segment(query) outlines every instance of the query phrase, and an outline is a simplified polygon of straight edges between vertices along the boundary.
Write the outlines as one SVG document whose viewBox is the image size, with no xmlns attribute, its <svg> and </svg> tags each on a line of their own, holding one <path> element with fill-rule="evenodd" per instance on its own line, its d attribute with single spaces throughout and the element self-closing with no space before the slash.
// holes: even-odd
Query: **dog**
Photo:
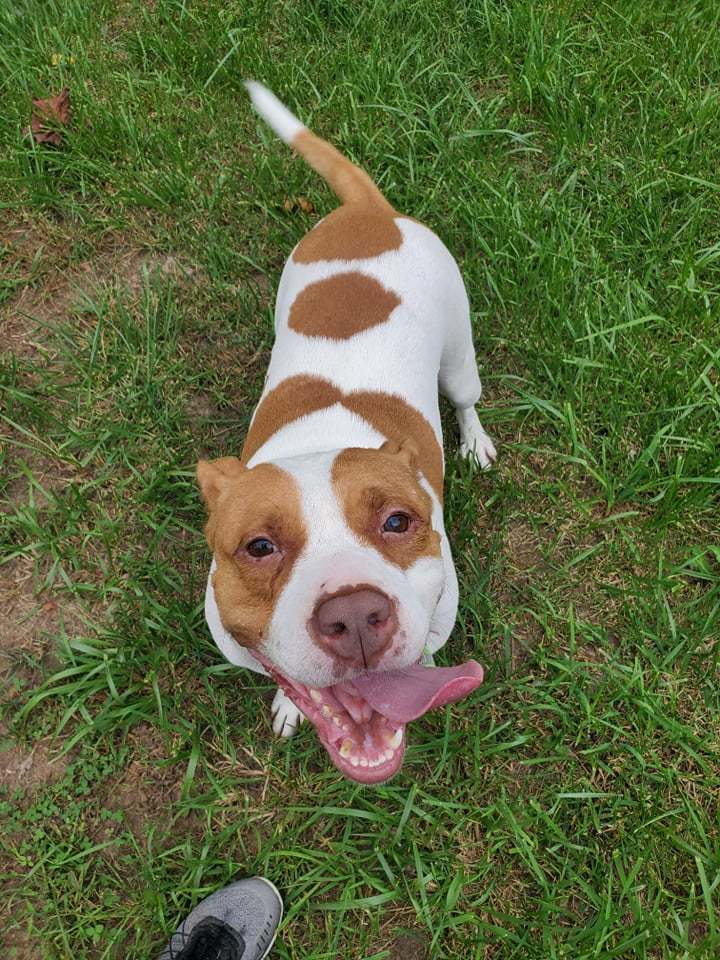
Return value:
<svg viewBox="0 0 720 960">
<path fill-rule="evenodd" d="M 497 454 L 475 411 L 482 392 L 471 333 L 468 298 L 458 266 L 440 239 L 428 227 L 395 211 L 369 176 L 324 140 L 314 135 L 263 85 L 249 80 L 246 85 L 257 113 L 333 188 L 341 203 L 297 244 L 284 268 L 277 295 L 274 345 L 263 391 L 239 456 L 197 463 L 197 481 L 209 513 L 205 533 L 213 555 L 206 595 L 206 620 L 217 645 L 231 663 L 271 675 L 278 684 L 272 707 L 274 733 L 290 737 L 307 716 L 334 764 L 347 777 L 368 784 L 392 778 L 403 762 L 407 723 L 433 708 L 467 695 L 482 681 L 483 669 L 474 661 L 452 668 L 433 667 L 432 655 L 447 642 L 456 620 L 459 587 L 442 518 L 444 465 L 438 390 L 455 406 L 463 456 L 474 456 L 485 469 Z"/>
</svg>

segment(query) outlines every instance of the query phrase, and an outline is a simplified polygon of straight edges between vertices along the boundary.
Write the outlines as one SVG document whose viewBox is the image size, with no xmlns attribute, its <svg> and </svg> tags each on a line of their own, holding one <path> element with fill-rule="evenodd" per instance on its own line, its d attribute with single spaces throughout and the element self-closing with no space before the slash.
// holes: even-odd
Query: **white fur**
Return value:
<svg viewBox="0 0 720 960">
<path fill-rule="evenodd" d="M 469 457 L 474 456 L 478 461 L 482 469 L 488 469 L 496 459 L 496 449 L 491 439 L 482 426 L 474 406 L 465 408 L 457 408 L 456 412 L 461 438 L 460 450 L 463 457 Z"/>
<path fill-rule="evenodd" d="M 319 688 L 338 681 L 337 664 L 310 636 L 307 626 L 319 597 L 356 584 L 370 584 L 396 601 L 398 636 L 377 665 L 380 670 L 400 668 L 418 661 L 428 640 L 435 613 L 446 579 L 444 558 L 423 558 L 405 571 L 385 560 L 378 550 L 361 542 L 347 525 L 331 481 L 331 470 L 338 451 L 273 462 L 295 479 L 299 489 L 307 541 L 277 602 L 262 649 L 263 654 L 284 673 L 305 684 Z M 434 515 L 434 526 L 441 513 Z"/>
<path fill-rule="evenodd" d="M 371 258 L 350 261 L 337 259 L 304 264 L 288 259 L 278 289 L 275 317 L 276 335 L 263 396 L 289 377 L 303 374 L 324 378 L 345 393 L 362 390 L 395 393 L 423 414 L 443 447 L 437 387 L 454 403 L 461 435 L 461 452 L 488 466 L 496 455 L 493 443 L 481 425 L 474 408 L 482 389 L 475 359 L 467 296 L 459 269 L 446 247 L 430 229 L 399 215 L 395 221 L 402 234 L 402 246 Z M 441 536 L 441 558 L 424 558 L 405 571 L 385 560 L 377 550 L 359 541 L 348 527 L 330 480 L 333 460 L 341 447 L 379 447 L 386 438 L 363 419 L 338 403 L 286 424 L 255 453 L 248 466 L 272 461 L 292 475 L 299 489 L 308 542 L 278 600 L 261 650 L 283 673 L 315 687 L 337 681 L 337 665 L 310 637 L 306 626 L 320 595 L 353 583 L 372 583 L 396 600 L 400 627 L 398 640 L 383 656 L 380 668 L 402 667 L 441 648 L 454 627 L 458 598 L 457 580 L 443 523 L 442 506 L 427 481 L 422 481 L 433 502 L 433 526 Z M 346 271 L 360 271 L 397 294 L 400 302 L 387 321 L 345 340 L 303 336 L 290 329 L 287 323 L 294 300 L 309 284 Z M 290 143 L 304 127 L 264 86 L 251 82 L 246 83 L 255 107 L 281 138 Z M 237 644 L 222 626 L 209 579 L 206 603 L 207 620 L 219 647 L 231 662 L 264 672 L 253 656 Z M 280 690 L 273 703 L 273 728 L 277 734 L 288 735 L 297 728 L 299 712 Z"/>
<path fill-rule="evenodd" d="M 275 694 L 271 708 L 272 728 L 277 736 L 288 738 L 294 736 L 305 717 L 291 699 L 286 696 L 282 689 L 278 688 Z"/>
<path fill-rule="evenodd" d="M 298 133 L 307 129 L 281 102 L 274 94 L 263 85 L 255 81 L 245 81 L 245 85 L 249 93 L 256 110 L 281 139 L 290 145 Z"/>
</svg>

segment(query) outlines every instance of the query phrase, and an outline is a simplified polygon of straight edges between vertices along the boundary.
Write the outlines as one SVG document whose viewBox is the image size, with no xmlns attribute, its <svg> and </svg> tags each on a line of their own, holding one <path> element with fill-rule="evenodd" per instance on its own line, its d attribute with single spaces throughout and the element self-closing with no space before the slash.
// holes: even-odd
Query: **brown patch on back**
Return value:
<svg viewBox="0 0 720 960">
<path fill-rule="evenodd" d="M 417 480 L 416 472 L 402 453 L 388 453 L 384 449 L 348 448 L 337 455 L 332 468 L 332 480 L 348 524 L 361 540 L 373 546 L 388 560 L 404 569 L 423 557 L 440 557 L 440 536 L 432 527 L 432 500 Z M 383 535 L 381 528 L 383 511 L 389 508 L 406 511 L 417 520 L 413 534 L 406 536 Z"/>
<path fill-rule="evenodd" d="M 394 219 L 395 213 L 388 205 L 351 203 L 336 209 L 302 239 L 291 257 L 295 263 L 310 263 L 323 260 L 350 260 L 372 258 L 391 250 L 399 249 L 403 239 L 402 234 Z"/>
<path fill-rule="evenodd" d="M 213 580 L 215 597 L 223 624 L 239 643 L 250 648 L 257 646 L 263 639 L 278 597 L 289 578 L 293 565 L 303 548 L 306 540 L 298 489 L 291 476 L 273 464 L 263 464 L 240 472 L 223 486 L 212 506 L 205 533 L 218 565 Z M 280 549 L 277 559 L 269 563 L 256 563 L 242 549 L 251 539 L 267 535 Z"/>
<path fill-rule="evenodd" d="M 302 290 L 291 306 L 288 323 L 290 329 L 307 336 L 346 340 L 357 334 L 387 321 L 393 311 L 401 302 L 397 295 L 383 287 L 378 281 L 367 275 L 355 271 L 341 273 L 309 285 Z"/>
<path fill-rule="evenodd" d="M 347 394 L 342 401 L 345 407 L 358 414 L 388 439 L 400 443 L 408 438 L 412 440 L 417 451 L 418 466 L 442 501 L 444 472 L 442 450 L 432 427 L 426 418 L 400 396 L 378 391 L 358 391 Z"/>
<path fill-rule="evenodd" d="M 299 418 L 342 401 L 343 392 L 326 380 L 308 375 L 298 375 L 284 380 L 263 397 L 259 404 L 247 435 L 240 459 L 245 463 L 280 429 L 287 424 Z"/>
<path fill-rule="evenodd" d="M 411 439 L 417 451 L 418 466 L 441 500 L 443 495 L 443 458 L 442 451 L 432 427 L 425 417 L 400 396 L 379 391 L 358 391 L 345 393 L 328 381 L 307 375 L 300 375 L 283 380 L 261 400 L 247 436 L 241 457 L 245 463 L 281 428 L 299 418 L 338 403 L 360 416 L 388 439 L 400 443 L 404 440 Z"/>
</svg>

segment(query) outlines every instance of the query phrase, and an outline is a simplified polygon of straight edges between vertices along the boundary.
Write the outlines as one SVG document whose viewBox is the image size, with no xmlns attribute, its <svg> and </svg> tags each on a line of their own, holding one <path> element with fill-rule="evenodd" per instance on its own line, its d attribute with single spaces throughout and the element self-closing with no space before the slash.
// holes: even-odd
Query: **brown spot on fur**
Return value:
<svg viewBox="0 0 720 960">
<path fill-rule="evenodd" d="M 297 263 L 310 263 L 323 260 L 350 260 L 372 258 L 391 250 L 399 249 L 403 239 L 402 234 L 394 219 L 394 211 L 389 206 L 351 203 L 335 209 L 301 240 L 291 257 Z"/>
<path fill-rule="evenodd" d="M 390 210 L 390 205 L 369 175 L 359 167 L 355 165 L 336 148 L 307 129 L 303 129 L 293 139 L 292 146 L 316 172 L 325 179 L 344 204 L 355 203 L 370 204 Z"/>
<path fill-rule="evenodd" d="M 412 440 L 416 450 L 418 466 L 441 500 L 443 495 L 443 458 L 442 451 L 432 427 L 425 417 L 400 396 L 378 391 L 358 391 L 345 393 L 328 381 L 307 375 L 300 375 L 283 380 L 261 400 L 244 445 L 241 458 L 245 463 L 281 428 L 294 420 L 338 403 L 361 417 L 388 439 L 400 443 L 408 439 Z"/>
<path fill-rule="evenodd" d="M 387 321 L 393 311 L 400 303 L 399 296 L 386 289 L 374 278 L 358 272 L 345 272 L 311 284 L 304 288 L 296 298 L 291 306 L 288 323 L 290 328 L 307 336 L 346 340 L 357 334 Z"/>
<path fill-rule="evenodd" d="M 332 479 L 349 526 L 362 540 L 378 549 L 387 560 L 405 569 L 422 557 L 440 557 L 440 536 L 432 527 L 432 501 L 418 481 L 412 458 L 408 457 L 406 448 L 395 448 L 398 452 L 388 452 L 391 447 L 385 444 L 380 450 L 361 448 L 350 448 L 339 453 L 333 464 Z M 412 517 L 411 529 L 407 534 L 397 535 L 382 532 L 383 514 L 388 509 L 403 510 Z"/>
<path fill-rule="evenodd" d="M 207 539 L 217 562 L 213 583 L 216 600 L 223 625 L 241 645 L 252 648 L 263 640 L 278 597 L 289 578 L 295 561 L 303 549 L 306 539 L 298 490 L 293 477 L 270 463 L 228 472 L 227 458 L 223 458 L 214 478 L 210 478 L 215 467 L 214 463 L 203 462 L 203 491 L 211 511 L 205 530 Z M 261 536 L 268 537 L 278 548 L 278 553 L 261 562 L 251 557 L 242 549 L 251 540 Z M 211 499 L 205 493 L 207 489 L 214 491 Z"/>
<path fill-rule="evenodd" d="M 279 429 L 302 416 L 306 416 L 318 410 L 326 408 L 342 401 L 343 392 L 326 380 L 308 375 L 298 375 L 284 380 L 261 399 L 249 429 L 240 459 L 246 464 L 252 457 Z"/>
<path fill-rule="evenodd" d="M 398 395 L 375 391 L 358 391 L 347 394 L 342 401 L 345 407 L 361 416 L 376 430 L 390 440 L 400 443 L 411 438 L 417 451 L 418 466 L 441 501 L 443 496 L 444 467 L 442 450 L 432 427 L 426 418 L 415 408 Z"/>
</svg>

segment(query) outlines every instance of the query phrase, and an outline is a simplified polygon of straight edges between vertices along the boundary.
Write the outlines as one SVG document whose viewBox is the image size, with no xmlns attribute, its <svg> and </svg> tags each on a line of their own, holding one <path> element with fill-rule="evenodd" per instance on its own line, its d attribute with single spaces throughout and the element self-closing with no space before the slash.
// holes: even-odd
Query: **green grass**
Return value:
<svg viewBox="0 0 720 960">
<path fill-rule="evenodd" d="M 198 898 L 240 874 L 264 872 L 286 895 L 287 914 L 274 955 L 282 958 L 602 960 L 613 958 L 714 958 L 720 954 L 719 708 L 720 164 L 720 11 L 715 0 L 591 3 L 586 0 L 256 3 L 219 0 L 19 0 L 0 6 L 0 251 L 0 324 L 9 333 L 2 358 L 2 593 L 12 597 L 0 645 L 4 684 L 0 748 L 64 756 L 22 793 L 0 773 L 0 920 L 12 958 L 147 958 Z M 201 604 L 208 558 L 192 471 L 197 456 L 237 452 L 259 391 L 271 343 L 272 295 L 286 256 L 305 230 L 334 204 L 328 190 L 253 117 L 240 82 L 246 75 L 262 79 L 314 126 L 370 171 L 396 206 L 436 228 L 460 262 L 471 297 L 485 396 L 482 420 L 499 443 L 498 468 L 484 476 L 450 459 L 447 512 L 461 583 L 461 609 L 447 662 L 474 655 L 489 668 L 478 696 L 415 724 L 403 773 L 385 788 L 365 789 L 340 780 L 311 732 L 277 744 L 267 724 L 270 687 L 223 664 L 204 627 Z M 22 137 L 32 100 L 66 86 L 71 89 L 73 121 L 62 150 L 37 147 Z M 284 200 L 308 196 L 318 214 L 286 211 Z"/>
</svg>

